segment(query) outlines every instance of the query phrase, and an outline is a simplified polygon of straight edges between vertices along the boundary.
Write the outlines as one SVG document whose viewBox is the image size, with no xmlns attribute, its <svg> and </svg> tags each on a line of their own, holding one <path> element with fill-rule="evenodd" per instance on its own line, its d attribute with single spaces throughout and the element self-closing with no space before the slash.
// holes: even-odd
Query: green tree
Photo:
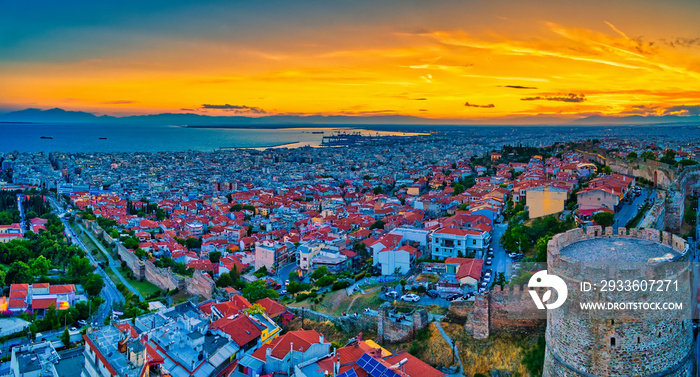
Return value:
<svg viewBox="0 0 700 377">
<path fill-rule="evenodd" d="M 201 239 L 192 237 L 186 240 L 186 247 L 189 249 L 193 249 L 200 248 L 202 243 Z"/>
<path fill-rule="evenodd" d="M 85 281 L 84 287 L 85 291 L 91 296 L 98 296 L 104 286 L 104 282 L 102 276 L 98 274 L 91 274 L 89 278 Z"/>
<path fill-rule="evenodd" d="M 546 345 L 545 337 L 540 336 L 537 341 L 536 345 L 534 347 L 524 350 L 524 356 L 522 362 L 526 367 L 532 376 L 541 376 L 543 371 Z"/>
<path fill-rule="evenodd" d="M 326 266 L 321 266 L 314 270 L 310 276 L 311 279 L 320 279 L 320 278 L 329 274 L 329 272 Z"/>
<path fill-rule="evenodd" d="M 454 186 L 454 190 L 452 194 L 454 196 L 459 195 L 465 192 L 465 190 L 466 190 L 464 185 L 458 183 Z"/>
<path fill-rule="evenodd" d="M 10 266 L 7 272 L 6 277 L 6 283 L 11 284 L 16 284 L 33 283 L 33 277 L 29 265 L 21 261 L 14 261 Z"/>
<path fill-rule="evenodd" d="M 593 215 L 593 219 L 595 223 L 599 225 L 603 228 L 610 226 L 612 226 L 614 222 L 614 214 L 612 213 L 604 212 L 600 212 Z"/>
<path fill-rule="evenodd" d="M 5 286 L 6 276 L 6 272 L 2 269 L 0 269 L 0 287 L 1 287 Z"/>
<path fill-rule="evenodd" d="M 76 279 L 83 279 L 87 277 L 94 269 L 90 262 L 87 258 L 75 256 L 70 259 L 68 273 L 69 276 Z"/>
<path fill-rule="evenodd" d="M 216 286 L 222 288 L 229 287 L 233 286 L 234 282 L 234 281 L 231 276 L 230 273 L 224 273 L 219 276 L 219 277 L 216 282 Z"/>
<path fill-rule="evenodd" d="M 214 251 L 214 252 L 209 253 L 209 258 L 210 262 L 215 263 L 219 263 L 222 253 L 218 251 Z"/>
<path fill-rule="evenodd" d="M 31 273 L 35 276 L 46 276 L 50 268 L 50 262 L 42 255 L 31 261 Z"/>
<path fill-rule="evenodd" d="M 503 289 L 506 283 L 506 280 L 505 275 L 503 272 L 499 272 L 496 277 L 495 281 L 494 282 L 494 286 L 500 286 L 501 289 Z"/>
<path fill-rule="evenodd" d="M 604 165 L 601 171 L 602 173 L 607 175 L 612 174 L 612 170 L 610 166 L 606 165 Z"/>
<path fill-rule="evenodd" d="M 645 151 L 641 153 L 640 157 L 646 160 L 656 160 L 656 158 L 655 154 L 651 151 Z"/>
<path fill-rule="evenodd" d="M 638 157 L 638 154 L 636 152 L 632 151 L 633 152 L 628 153 L 626 157 L 631 161 L 635 161 Z"/>
<path fill-rule="evenodd" d="M 384 192 L 383 188 L 380 186 L 376 186 L 373 190 L 374 195 L 376 195 L 383 194 Z"/>
<path fill-rule="evenodd" d="M 375 229 L 383 229 L 385 225 L 385 222 L 381 220 L 377 220 L 370 226 L 370 230 Z"/>
<path fill-rule="evenodd" d="M 67 327 L 66 327 L 60 338 L 61 338 L 62 342 L 63 342 L 64 346 L 68 347 L 71 344 L 70 339 L 70 335 Z"/>
<path fill-rule="evenodd" d="M 547 246 L 549 241 L 553 238 L 551 235 L 547 235 L 538 239 L 535 245 L 536 255 L 536 262 L 547 262 Z"/>
<path fill-rule="evenodd" d="M 292 271 L 288 273 L 288 279 L 290 282 L 298 279 L 298 275 L 299 276 L 297 271 Z"/>
<path fill-rule="evenodd" d="M 269 297 L 270 298 L 276 298 L 280 295 L 275 291 L 268 288 L 264 281 L 258 280 L 248 284 L 242 289 L 241 293 L 248 301 L 252 303 L 256 302 L 261 299 Z"/>
</svg>

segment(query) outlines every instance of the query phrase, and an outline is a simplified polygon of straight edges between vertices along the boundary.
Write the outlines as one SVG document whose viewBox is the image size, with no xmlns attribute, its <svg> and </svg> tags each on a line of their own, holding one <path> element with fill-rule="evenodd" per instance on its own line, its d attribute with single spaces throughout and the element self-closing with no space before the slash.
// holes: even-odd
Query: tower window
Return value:
<svg viewBox="0 0 700 377">
<path fill-rule="evenodd" d="M 637 337 L 637 344 L 640 344 L 640 337 Z"/>
<path fill-rule="evenodd" d="M 611 347 L 615 347 L 616 345 L 616 341 L 615 337 L 611 337 L 610 340 L 610 345 Z"/>
<path fill-rule="evenodd" d="M 614 319 L 611 319 L 611 325 L 614 325 L 615 324 Z"/>
</svg>

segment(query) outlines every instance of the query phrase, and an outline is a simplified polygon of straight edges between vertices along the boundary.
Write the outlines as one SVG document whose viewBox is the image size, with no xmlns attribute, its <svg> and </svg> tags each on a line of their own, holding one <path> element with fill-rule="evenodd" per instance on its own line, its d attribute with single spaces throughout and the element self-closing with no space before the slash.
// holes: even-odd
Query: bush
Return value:
<svg viewBox="0 0 700 377">
<path fill-rule="evenodd" d="M 296 302 L 300 302 L 308 298 L 308 294 L 304 293 L 299 293 L 298 295 L 297 293 L 295 300 Z"/>
<path fill-rule="evenodd" d="M 349 287 L 352 284 L 348 281 L 336 281 L 332 286 L 331 290 L 335 291 Z"/>
<path fill-rule="evenodd" d="M 334 283 L 336 279 L 332 276 L 323 276 L 314 283 L 315 286 L 320 287 L 325 287 L 330 285 Z"/>
<path fill-rule="evenodd" d="M 358 281 L 364 278 L 365 277 L 365 273 L 363 272 L 358 274 L 355 277 L 355 281 Z"/>
<path fill-rule="evenodd" d="M 317 297 L 318 295 L 317 291 L 315 290 L 311 291 L 308 295 L 309 298 L 313 298 L 312 299 Z"/>
</svg>

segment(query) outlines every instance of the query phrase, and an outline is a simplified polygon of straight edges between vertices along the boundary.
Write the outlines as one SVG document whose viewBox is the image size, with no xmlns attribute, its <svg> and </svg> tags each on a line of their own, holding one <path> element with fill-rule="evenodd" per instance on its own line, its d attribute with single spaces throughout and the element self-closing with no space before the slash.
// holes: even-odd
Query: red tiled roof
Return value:
<svg viewBox="0 0 700 377">
<path fill-rule="evenodd" d="M 56 299 L 54 298 L 42 298 L 40 299 L 33 299 L 32 302 L 32 308 L 33 310 L 42 309 L 47 309 L 52 305 L 57 308 Z"/>
<path fill-rule="evenodd" d="M 409 359 L 403 366 L 403 369 L 408 376 L 425 377 L 445 377 L 446 375 L 419 359 L 406 352 L 400 352 L 383 359 L 392 365 L 398 363 L 404 359 Z"/>
<path fill-rule="evenodd" d="M 280 315 L 286 311 L 286 307 L 275 301 L 269 298 L 264 298 L 257 301 L 256 304 L 260 304 L 265 309 L 267 313 L 270 318 L 274 318 Z"/>
<path fill-rule="evenodd" d="M 240 346 L 242 346 L 259 337 L 263 332 L 255 325 L 251 319 L 244 315 L 240 315 L 234 319 L 222 318 L 210 324 L 210 329 L 218 329 L 230 335 L 232 340 Z"/>
</svg>

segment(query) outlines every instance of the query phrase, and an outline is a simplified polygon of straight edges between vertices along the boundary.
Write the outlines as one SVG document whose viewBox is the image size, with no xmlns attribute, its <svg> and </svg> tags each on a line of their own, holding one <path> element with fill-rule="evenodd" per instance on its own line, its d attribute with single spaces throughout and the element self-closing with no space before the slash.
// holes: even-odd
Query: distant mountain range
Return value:
<svg viewBox="0 0 700 377">
<path fill-rule="evenodd" d="M 554 116 L 529 116 L 514 118 L 500 118 L 472 120 L 460 119 L 435 119 L 401 115 L 373 115 L 369 116 L 333 115 L 326 116 L 318 115 L 303 116 L 283 115 L 274 115 L 257 117 L 237 116 L 213 116 L 188 113 L 167 113 L 119 117 L 103 115 L 99 116 L 87 112 L 75 111 L 68 111 L 58 108 L 44 110 L 33 108 L 0 114 L 0 122 L 55 123 L 133 124 L 158 124 L 225 127 L 258 125 L 268 127 L 279 126 L 316 125 L 437 125 L 478 125 L 482 124 L 517 125 L 602 125 L 609 124 L 622 125 L 700 122 L 700 116 L 634 116 L 616 117 L 595 115 L 573 120 Z"/>
</svg>

